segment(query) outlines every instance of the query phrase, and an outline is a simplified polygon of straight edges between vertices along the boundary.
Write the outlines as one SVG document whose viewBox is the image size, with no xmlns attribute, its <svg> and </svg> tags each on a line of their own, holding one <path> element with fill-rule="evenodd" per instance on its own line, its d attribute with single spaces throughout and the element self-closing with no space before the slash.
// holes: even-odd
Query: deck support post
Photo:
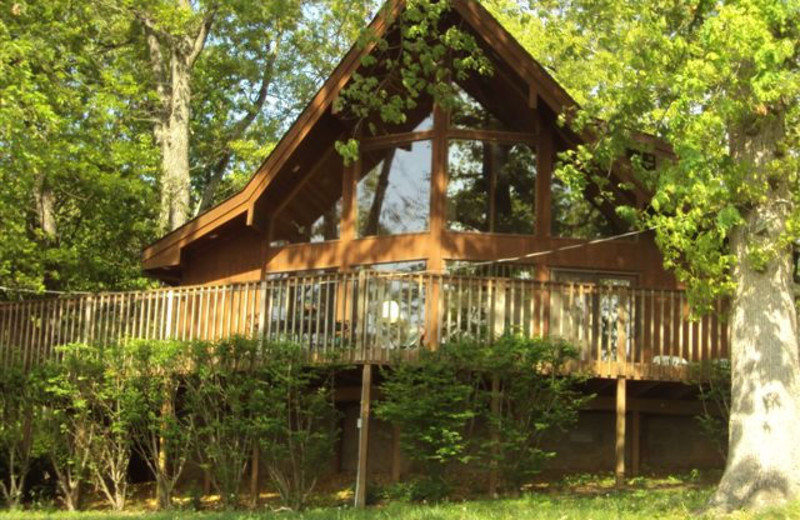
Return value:
<svg viewBox="0 0 800 520">
<path fill-rule="evenodd" d="M 616 405 L 616 431 L 615 454 L 616 461 L 615 472 L 616 485 L 619 489 L 624 486 L 625 476 L 625 453 L 626 405 L 626 380 L 624 376 L 619 376 L 617 380 Z"/>
<path fill-rule="evenodd" d="M 641 418 L 639 410 L 632 411 L 632 430 L 631 459 L 631 469 L 630 474 L 634 477 L 639 476 L 640 471 L 641 453 Z"/>
<path fill-rule="evenodd" d="M 366 488 L 368 465 L 368 453 L 369 425 L 371 398 L 372 372 L 372 364 L 366 363 L 363 367 L 362 381 L 360 414 L 358 422 L 359 432 L 358 455 L 357 476 L 355 492 L 355 507 L 360 508 L 366 506 Z"/>
</svg>

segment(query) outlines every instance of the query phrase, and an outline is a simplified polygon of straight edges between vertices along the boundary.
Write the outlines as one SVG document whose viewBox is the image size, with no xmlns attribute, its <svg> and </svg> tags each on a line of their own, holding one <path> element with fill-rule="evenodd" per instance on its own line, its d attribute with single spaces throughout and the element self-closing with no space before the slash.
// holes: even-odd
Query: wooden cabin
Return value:
<svg viewBox="0 0 800 520">
<path fill-rule="evenodd" d="M 464 334 L 489 340 L 504 332 L 565 337 L 581 348 L 577 367 L 593 375 L 585 389 L 598 395 L 572 432 L 561 439 L 554 468 L 563 470 L 632 472 L 710 467 L 721 463 L 692 417 L 701 411 L 694 387 L 687 384 L 692 364 L 727 358 L 726 324 L 714 314 L 692 322 L 685 297 L 672 274 L 666 271 L 652 233 L 634 233 L 615 211 L 622 204 L 646 207 L 649 194 L 631 175 L 627 158 L 621 157 L 605 190 L 590 183 L 578 194 L 553 175 L 558 154 L 592 138 L 558 123 L 558 117 L 575 111 L 577 103 L 476 0 L 455 0 L 444 24 L 455 24 L 474 37 L 492 64 L 493 73 L 454 80 L 456 100 L 447 110 L 422 97 L 401 125 L 374 122 L 375 131 L 355 133 L 356 121 L 335 102 L 352 77 L 373 47 L 352 48 L 243 190 L 150 245 L 143 252 L 143 270 L 170 286 L 156 291 L 107 294 L 5 305 L 0 316 L 4 344 L 27 349 L 30 359 L 48 355 L 57 344 L 78 339 L 102 341 L 132 337 L 208 339 L 239 333 L 288 338 L 306 345 L 311 353 L 342 350 L 364 373 L 339 390 L 346 412 L 339 470 L 358 470 L 362 485 L 368 472 L 401 472 L 391 428 L 368 419 L 373 365 L 389 362 L 394 351 L 430 348 Z M 670 157 L 669 147 L 655 138 L 640 135 L 636 151 L 654 168 Z M 400 8 L 398 3 L 376 18 L 371 29 L 391 42 L 399 36 L 390 21 Z M 334 143 L 355 136 L 360 140 L 360 160 L 346 166 Z M 631 189 L 617 189 L 620 180 Z"/>
</svg>

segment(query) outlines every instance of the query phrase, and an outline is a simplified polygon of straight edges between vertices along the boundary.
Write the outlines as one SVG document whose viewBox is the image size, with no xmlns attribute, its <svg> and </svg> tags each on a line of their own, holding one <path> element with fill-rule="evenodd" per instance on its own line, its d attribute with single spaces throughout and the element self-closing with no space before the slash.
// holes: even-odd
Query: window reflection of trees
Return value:
<svg viewBox="0 0 800 520">
<path fill-rule="evenodd" d="M 357 227 L 360 237 L 428 231 L 432 150 L 431 141 L 420 141 L 406 145 L 365 152 L 362 167 L 364 174 L 359 181 L 357 191 Z"/>
<path fill-rule="evenodd" d="M 608 218 L 586 194 L 577 192 L 554 175 L 551 185 L 551 212 L 552 232 L 553 236 L 587 239 L 607 237 L 628 231 L 628 227 L 621 227 Z"/>
<path fill-rule="evenodd" d="M 526 234 L 532 234 L 534 227 L 534 214 L 536 163 L 535 153 L 529 146 L 521 143 L 505 144 L 486 141 L 464 140 L 451 140 L 448 149 L 448 164 L 449 178 L 447 191 L 448 207 L 448 225 L 450 230 Z"/>
</svg>

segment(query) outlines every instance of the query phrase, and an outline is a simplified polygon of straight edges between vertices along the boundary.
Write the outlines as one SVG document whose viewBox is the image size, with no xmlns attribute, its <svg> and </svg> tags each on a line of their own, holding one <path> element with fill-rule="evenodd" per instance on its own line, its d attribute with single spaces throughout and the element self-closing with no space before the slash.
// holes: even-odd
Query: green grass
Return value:
<svg viewBox="0 0 800 520">
<path fill-rule="evenodd" d="M 516 499 L 482 500 L 443 503 L 430 505 L 395 502 L 359 510 L 344 506 L 314 509 L 301 513 L 263 510 L 255 512 L 246 511 L 214 512 L 175 511 L 159 513 L 141 510 L 118 513 L 99 511 L 72 513 L 50 511 L 1 512 L 0 519 L 107 520 L 145 517 L 149 520 L 179 519 L 184 520 L 355 520 L 370 519 L 403 520 L 499 520 L 525 519 L 548 520 L 672 519 L 707 518 L 699 512 L 712 490 L 708 484 L 695 484 L 677 479 L 653 481 L 632 481 L 629 489 L 619 492 L 610 489 L 605 481 L 565 481 L 554 487 L 547 486 Z M 740 513 L 728 516 L 731 520 L 780 519 L 800 519 L 800 503 L 794 506 L 754 514 Z"/>
</svg>

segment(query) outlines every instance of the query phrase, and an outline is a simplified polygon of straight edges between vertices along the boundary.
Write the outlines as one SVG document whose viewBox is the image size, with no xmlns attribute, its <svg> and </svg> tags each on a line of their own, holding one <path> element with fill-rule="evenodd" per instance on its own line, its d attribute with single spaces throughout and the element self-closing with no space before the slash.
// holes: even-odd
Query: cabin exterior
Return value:
<svg viewBox="0 0 800 520">
<path fill-rule="evenodd" d="M 367 473 L 387 471 L 396 477 L 405 469 L 390 427 L 368 419 L 374 365 L 389 363 L 396 353 L 431 348 L 465 334 L 489 340 L 505 332 L 563 337 L 578 345 L 582 354 L 575 367 L 591 374 L 585 390 L 599 395 L 583 414 L 575 431 L 561 439 L 554 469 L 589 471 L 615 470 L 618 476 L 647 470 L 713 467 L 721 462 L 692 419 L 702 408 L 691 385 L 692 365 L 727 358 L 727 328 L 715 315 L 691 322 L 686 300 L 673 275 L 665 270 L 652 233 L 633 233 L 614 211 L 619 204 L 647 207 L 648 191 L 634 180 L 627 157 L 619 158 L 606 191 L 590 184 L 576 194 L 552 174 L 558 154 L 592 138 L 557 123 L 578 105 L 476 0 L 455 0 L 446 21 L 473 35 L 492 64 L 493 74 L 456 80 L 457 100 L 447 109 L 423 98 L 400 125 L 375 122 L 376 132 L 355 131 L 356 122 L 335 101 L 373 47 L 353 47 L 247 185 L 238 193 L 147 247 L 143 253 L 143 269 L 167 286 L 155 291 L 107 294 L 0 305 L 0 339 L 7 353 L 21 347 L 31 362 L 54 353 L 53 346 L 75 340 L 102 341 L 138 337 L 209 339 L 237 333 L 292 339 L 308 346 L 310 354 L 340 350 L 359 366 L 360 375 L 339 389 L 345 416 L 338 470 L 358 471 L 362 492 Z M 668 145 L 643 134 L 636 150 L 654 168 L 671 157 Z M 398 37 L 390 22 L 402 6 L 396 2 L 375 19 L 371 28 L 389 41 Z M 360 142 L 360 160 L 346 166 L 334 143 L 354 135 Z M 617 189 L 618 181 L 626 181 L 631 189 Z"/>
</svg>

